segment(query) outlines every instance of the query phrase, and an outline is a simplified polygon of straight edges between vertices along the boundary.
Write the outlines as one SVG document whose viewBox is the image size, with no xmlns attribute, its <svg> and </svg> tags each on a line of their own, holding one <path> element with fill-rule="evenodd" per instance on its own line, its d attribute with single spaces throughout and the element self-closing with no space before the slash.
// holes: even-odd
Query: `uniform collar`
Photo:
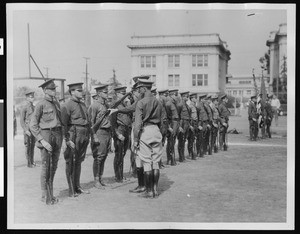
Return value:
<svg viewBox="0 0 300 234">
<path fill-rule="evenodd" d="M 97 102 L 101 104 L 105 104 L 105 100 L 106 101 L 104 98 L 100 97 L 99 96 Z"/>
<path fill-rule="evenodd" d="M 46 96 L 44 96 L 44 99 L 50 102 L 53 102 L 54 101 L 52 97 Z"/>
<path fill-rule="evenodd" d="M 77 103 L 81 103 L 81 101 L 73 97 L 72 97 L 69 99 Z"/>
</svg>

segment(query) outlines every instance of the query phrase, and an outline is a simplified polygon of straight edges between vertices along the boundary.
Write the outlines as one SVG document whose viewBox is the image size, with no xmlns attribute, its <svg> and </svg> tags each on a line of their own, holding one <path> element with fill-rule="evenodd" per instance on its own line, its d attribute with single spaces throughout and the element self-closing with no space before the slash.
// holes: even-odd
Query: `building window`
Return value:
<svg viewBox="0 0 300 234">
<path fill-rule="evenodd" d="M 243 93 L 243 91 L 241 90 L 239 90 L 239 95 L 242 95 Z"/>
<path fill-rule="evenodd" d="M 168 85 L 171 86 L 180 86 L 180 75 L 176 74 L 174 75 L 168 75 Z"/>
<path fill-rule="evenodd" d="M 208 86 L 208 74 L 192 74 L 192 86 Z"/>
<path fill-rule="evenodd" d="M 169 68 L 176 67 L 180 67 L 180 56 L 178 55 L 168 55 L 168 66 Z"/>
<path fill-rule="evenodd" d="M 229 89 L 228 94 L 229 95 L 231 96 L 231 91 Z"/>
<path fill-rule="evenodd" d="M 195 55 L 192 55 L 192 66 L 195 67 L 207 67 L 208 65 L 208 55 L 206 54 L 199 54 Z"/>
<path fill-rule="evenodd" d="M 251 95 L 251 90 L 247 90 L 247 95 Z"/>
<path fill-rule="evenodd" d="M 156 66 L 156 56 L 142 56 L 140 57 L 141 61 L 140 59 L 141 63 L 141 68 L 155 68 Z"/>
<path fill-rule="evenodd" d="M 251 81 L 239 81 L 239 84 L 251 84 Z"/>
<path fill-rule="evenodd" d="M 233 96 L 236 96 L 237 95 L 237 91 L 235 89 L 233 92 Z"/>
</svg>

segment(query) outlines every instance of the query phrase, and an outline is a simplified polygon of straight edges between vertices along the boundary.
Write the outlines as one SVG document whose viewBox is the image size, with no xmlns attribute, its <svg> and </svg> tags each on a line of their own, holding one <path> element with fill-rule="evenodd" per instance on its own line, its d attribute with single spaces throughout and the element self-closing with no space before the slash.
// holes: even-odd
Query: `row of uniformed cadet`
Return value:
<svg viewBox="0 0 300 234">
<path fill-rule="evenodd" d="M 125 94 L 125 87 L 115 89 L 117 96 L 108 103 L 108 85 L 103 85 L 96 88 L 97 95 L 93 97 L 95 102 L 88 109 L 82 101 L 82 83 L 68 84 L 71 98 L 60 107 L 55 97 L 56 86 L 53 80 L 49 80 L 40 86 L 45 94 L 44 99 L 37 104 L 33 113 L 33 107 L 28 108 L 28 115 L 32 115 L 28 130 L 24 129 L 26 136 L 33 135 L 37 141 L 36 145 L 41 149 L 42 162 L 41 183 L 43 202 L 46 196 L 46 186 L 49 182 L 53 195 L 53 181 L 62 145 L 66 165 L 66 174 L 69 187 L 70 196 L 76 196 L 82 193 L 90 193 L 80 186 L 81 163 L 84 161 L 87 147 L 91 136 L 91 146 L 94 159 L 93 169 L 95 188 L 104 188 L 103 178 L 105 161 L 110 149 L 111 137 L 114 139 L 115 149 L 114 168 L 116 181 L 121 183 L 124 178 L 123 173 L 123 162 L 127 149 L 131 149 L 131 167 L 136 169 L 138 180 L 138 186 L 130 191 L 136 193 L 144 192 L 143 197 L 158 197 L 157 186 L 159 175 L 159 169 L 162 165 L 161 160 L 161 149 L 167 139 L 167 164 L 176 165 L 174 144 L 178 137 L 178 151 L 179 161 L 185 161 L 184 151 L 185 141 L 188 140 L 188 150 L 190 158 L 202 157 L 208 150 L 208 142 L 212 142 L 216 152 L 217 148 L 216 143 L 217 130 L 220 125 L 220 148 L 226 150 L 225 134 L 227 130 L 229 110 L 221 103 L 217 112 L 217 96 L 212 96 L 212 102 L 207 103 L 202 100 L 206 97 L 202 94 L 197 101 L 197 95 L 186 92 L 181 93 L 181 98 L 178 97 L 178 90 L 169 90 L 159 91 L 158 101 L 151 93 L 152 83 L 146 80 L 150 77 L 145 76 L 134 79 L 136 83 L 133 88 L 133 95 L 117 106 L 118 112 L 110 116 L 106 114 L 107 110 Z M 103 118 L 97 130 L 93 133 L 90 128 L 101 118 Z M 28 156 L 30 164 L 34 165 L 33 158 Z M 59 200 L 52 196 L 52 205 Z M 71 183 L 74 187 L 75 194 L 71 194 Z M 222 102 L 226 102 L 227 96 L 221 96 Z M 30 105 L 31 95 L 27 101 Z M 186 104 L 190 97 L 190 105 Z M 71 166 L 73 174 L 70 178 Z M 48 176 L 49 168 L 51 172 Z M 196 153 L 194 149 L 196 144 Z"/>
</svg>

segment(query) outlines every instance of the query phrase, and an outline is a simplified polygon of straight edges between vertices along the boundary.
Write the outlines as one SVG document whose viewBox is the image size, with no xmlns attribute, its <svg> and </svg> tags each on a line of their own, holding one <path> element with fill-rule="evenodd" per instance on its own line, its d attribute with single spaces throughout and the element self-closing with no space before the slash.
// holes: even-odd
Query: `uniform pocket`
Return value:
<svg viewBox="0 0 300 234">
<path fill-rule="evenodd" d="M 48 122 L 54 120 L 54 110 L 49 108 L 50 109 L 45 109 L 43 110 L 43 114 L 42 119 L 46 122 Z"/>
</svg>

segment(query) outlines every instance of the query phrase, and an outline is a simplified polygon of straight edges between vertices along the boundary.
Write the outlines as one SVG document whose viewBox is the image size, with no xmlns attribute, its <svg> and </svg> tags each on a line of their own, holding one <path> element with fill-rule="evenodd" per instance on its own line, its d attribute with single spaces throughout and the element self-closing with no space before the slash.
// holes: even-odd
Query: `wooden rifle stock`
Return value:
<svg viewBox="0 0 300 234">
<path fill-rule="evenodd" d="M 91 127 L 92 131 L 92 133 L 96 133 L 96 132 L 98 129 L 100 125 L 104 119 L 110 112 L 110 110 L 107 110 L 103 115 L 102 117 L 97 120 L 95 124 Z M 126 94 L 119 100 L 110 107 L 112 109 L 113 109 L 119 106 L 125 99 L 127 97 L 132 94 L 132 91 Z"/>
</svg>

